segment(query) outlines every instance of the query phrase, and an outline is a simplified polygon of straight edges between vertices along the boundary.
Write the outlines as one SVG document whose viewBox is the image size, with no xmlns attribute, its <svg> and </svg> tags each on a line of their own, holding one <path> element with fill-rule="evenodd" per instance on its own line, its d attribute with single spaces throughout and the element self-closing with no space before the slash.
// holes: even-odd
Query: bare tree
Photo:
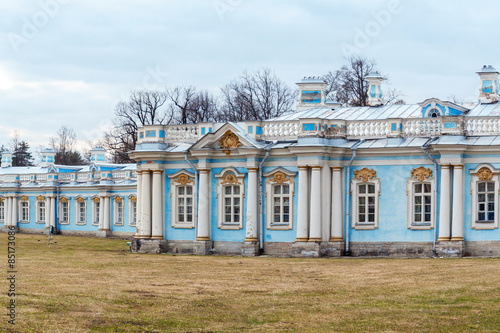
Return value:
<svg viewBox="0 0 500 333">
<path fill-rule="evenodd" d="M 239 78 L 222 87 L 222 91 L 223 105 L 221 115 L 228 121 L 261 120 L 277 117 L 290 110 L 295 102 L 295 97 L 297 93 L 290 88 L 269 69 L 265 68 L 254 73 L 249 73 L 245 71 Z"/>
<path fill-rule="evenodd" d="M 134 149 L 137 141 L 137 129 L 145 125 L 160 124 L 168 124 L 172 122 L 173 118 L 173 113 L 163 107 L 167 100 L 167 93 L 158 91 L 131 91 L 129 102 L 121 102 L 117 104 L 115 111 L 114 128 L 105 133 L 104 145 L 112 155 L 112 161 L 115 163 L 129 163 L 134 162 L 128 156 L 127 152 Z"/>
<path fill-rule="evenodd" d="M 175 115 L 175 122 L 181 124 L 185 124 L 189 123 L 189 115 L 191 112 L 192 107 L 192 103 L 196 96 L 196 88 L 193 86 L 189 86 L 187 87 L 178 87 L 167 89 L 166 94 L 171 103 L 169 107 L 171 113 Z"/>
<path fill-rule="evenodd" d="M 50 137 L 50 144 L 51 148 L 55 151 L 55 164 L 68 165 L 80 165 L 84 163 L 84 161 L 81 155 L 78 151 L 74 150 L 74 145 L 76 141 L 76 135 L 73 129 L 63 126 L 59 128 L 56 137 Z"/>
</svg>

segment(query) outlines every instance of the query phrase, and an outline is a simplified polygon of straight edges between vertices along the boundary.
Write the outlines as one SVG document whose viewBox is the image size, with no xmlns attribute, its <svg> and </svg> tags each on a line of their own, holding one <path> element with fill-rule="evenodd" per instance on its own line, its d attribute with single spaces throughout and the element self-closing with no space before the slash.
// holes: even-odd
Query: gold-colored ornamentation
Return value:
<svg viewBox="0 0 500 333">
<path fill-rule="evenodd" d="M 487 181 L 492 179 L 493 175 L 490 169 L 486 167 L 482 167 L 477 173 L 479 180 L 483 181 Z"/>
<path fill-rule="evenodd" d="M 64 197 L 62 197 L 58 200 L 61 202 L 68 202 L 69 201 L 68 198 Z"/>
<path fill-rule="evenodd" d="M 241 184 L 239 183 L 237 178 L 233 173 L 229 172 L 225 174 L 225 176 L 222 183 L 220 184 Z"/>
<path fill-rule="evenodd" d="M 123 198 L 117 195 L 114 197 L 114 201 L 117 202 L 122 202 L 123 200 Z"/>
<path fill-rule="evenodd" d="M 75 200 L 79 203 L 81 203 L 86 201 L 85 198 L 81 197 L 79 197 Z"/>
<path fill-rule="evenodd" d="M 38 195 L 36 198 L 37 201 L 44 201 L 46 199 L 45 196 L 41 195 Z"/>
<path fill-rule="evenodd" d="M 220 138 L 219 142 L 219 146 L 226 154 L 228 157 L 230 154 L 230 149 L 234 149 L 239 147 L 243 145 L 242 144 L 239 139 L 239 137 L 230 130 L 229 130 L 224 133 L 224 135 Z"/>
<path fill-rule="evenodd" d="M 4 200 L 4 198 L 0 196 L 0 202 L 3 202 Z"/>
<path fill-rule="evenodd" d="M 428 178 L 432 177 L 432 170 L 428 168 L 425 168 L 422 166 L 411 170 L 411 176 L 419 181 L 423 181 L 427 178 Z"/>
<path fill-rule="evenodd" d="M 96 196 L 92 198 L 92 201 L 95 202 L 100 202 L 100 198 L 97 196 Z"/>
<path fill-rule="evenodd" d="M 28 196 L 24 195 L 23 194 L 20 198 L 21 201 L 25 201 L 29 200 Z"/>
<path fill-rule="evenodd" d="M 176 181 L 182 185 L 187 185 L 185 184 L 193 183 L 193 179 L 186 174 L 182 173 L 184 174 L 180 174 L 176 179 Z"/>
<path fill-rule="evenodd" d="M 129 200 L 133 202 L 137 202 L 137 198 L 135 196 L 131 195 L 129 198 Z"/>
<path fill-rule="evenodd" d="M 270 181 L 278 183 L 290 182 L 290 178 L 287 178 L 287 177 L 283 172 L 279 171 L 277 172 L 276 172 L 270 180 Z"/>
<path fill-rule="evenodd" d="M 360 170 L 355 170 L 354 173 L 355 178 L 364 182 L 366 182 L 371 179 L 376 177 L 376 170 L 364 168 Z"/>
</svg>

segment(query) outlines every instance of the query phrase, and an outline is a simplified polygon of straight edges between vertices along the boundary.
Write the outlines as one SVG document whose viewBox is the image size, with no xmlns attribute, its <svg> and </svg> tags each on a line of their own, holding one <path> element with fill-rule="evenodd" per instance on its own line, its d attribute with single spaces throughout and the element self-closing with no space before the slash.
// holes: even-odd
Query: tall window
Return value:
<svg viewBox="0 0 500 333">
<path fill-rule="evenodd" d="M 59 205 L 59 223 L 62 224 L 69 224 L 69 201 L 66 197 L 62 197 L 60 200 Z"/>
<path fill-rule="evenodd" d="M 416 183 L 412 185 L 414 188 L 413 195 L 414 207 L 413 214 L 414 220 L 414 224 L 420 224 L 424 223 L 430 224 L 431 222 L 432 203 L 431 188 L 431 183 Z"/>
<path fill-rule="evenodd" d="M 20 222 L 29 223 L 29 211 L 30 207 L 29 200 L 27 196 L 21 196 L 19 206 L 19 216 Z"/>
<path fill-rule="evenodd" d="M 263 174 L 266 179 L 265 193 L 266 199 L 266 226 L 268 229 L 285 230 L 293 229 L 293 210 L 294 178 L 296 173 L 291 172 L 283 168 L 278 168 L 270 172 Z"/>
<path fill-rule="evenodd" d="M 2 222 L 2 224 L 5 220 L 5 203 L 3 199 L 4 198 L 0 198 L 0 222 Z"/>
<path fill-rule="evenodd" d="M 415 230 L 426 230 L 434 227 L 435 197 L 434 189 L 435 185 L 435 178 L 431 176 L 433 173 L 431 169 L 422 166 L 411 170 L 411 176 L 407 182 L 408 208 L 408 228 Z"/>
<path fill-rule="evenodd" d="M 365 168 L 354 171 L 354 177 L 351 182 L 352 200 L 352 227 L 355 229 L 373 229 L 378 228 L 378 207 L 380 191 L 380 182 L 378 178 L 376 178 L 376 172 L 372 169 Z"/>
<path fill-rule="evenodd" d="M 135 196 L 130 196 L 129 199 L 129 226 L 136 226 L 137 222 L 137 201 Z"/>
<path fill-rule="evenodd" d="M 123 208 L 123 198 L 116 196 L 114 202 L 114 224 L 118 226 L 122 226 L 123 224 L 124 215 Z"/>
<path fill-rule="evenodd" d="M 76 215 L 77 213 L 76 220 L 76 224 L 82 225 L 86 224 L 86 201 L 84 198 L 80 197 L 78 197 L 76 201 Z"/>
<path fill-rule="evenodd" d="M 92 225 L 98 226 L 99 225 L 100 205 L 100 201 L 98 197 L 94 197 L 92 200 Z"/>
<path fill-rule="evenodd" d="M 235 229 L 235 230 L 243 228 L 243 216 L 244 180 L 245 174 L 241 174 L 234 168 L 226 168 L 221 171 L 222 172 L 214 176 L 218 179 L 217 188 L 218 212 L 218 227 L 224 229 Z"/>
<path fill-rule="evenodd" d="M 36 222 L 39 223 L 45 223 L 46 219 L 46 204 L 45 197 L 40 195 L 40 196 L 37 197 L 36 206 Z"/>
<path fill-rule="evenodd" d="M 196 198 L 195 197 L 195 179 L 193 174 L 184 170 L 181 170 L 169 176 L 171 183 L 170 182 L 171 206 L 171 225 L 175 228 L 194 228 L 194 222 Z"/>
<path fill-rule="evenodd" d="M 471 227 L 474 229 L 491 229 L 498 228 L 498 215 L 499 177 L 498 179 L 499 170 L 494 169 L 490 164 L 481 164 L 476 169 L 471 171 L 472 178 L 471 181 L 472 208 L 471 217 Z"/>
</svg>

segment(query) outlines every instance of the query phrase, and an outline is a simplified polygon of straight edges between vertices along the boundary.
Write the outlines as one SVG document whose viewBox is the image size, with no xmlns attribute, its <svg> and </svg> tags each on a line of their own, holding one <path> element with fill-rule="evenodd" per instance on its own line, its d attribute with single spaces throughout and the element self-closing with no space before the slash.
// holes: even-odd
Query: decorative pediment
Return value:
<svg viewBox="0 0 500 333">
<path fill-rule="evenodd" d="M 117 202 L 123 202 L 123 198 L 121 196 L 117 195 L 114 196 L 114 201 Z"/>
<path fill-rule="evenodd" d="M 100 198 L 97 196 L 93 196 L 91 200 L 94 202 L 100 202 Z"/>
<path fill-rule="evenodd" d="M 28 201 L 29 200 L 28 196 L 24 195 L 23 194 L 20 198 L 21 201 Z"/>
<path fill-rule="evenodd" d="M 366 182 L 370 180 L 371 179 L 376 177 L 376 171 L 375 171 L 372 169 L 364 168 L 360 170 L 355 170 L 354 173 L 355 178 L 364 182 Z"/>
<path fill-rule="evenodd" d="M 38 195 L 36 198 L 37 201 L 45 201 L 46 200 L 45 196 L 41 195 Z"/>
<path fill-rule="evenodd" d="M 477 173 L 479 180 L 483 181 L 487 181 L 492 179 L 493 175 L 492 171 L 488 168 L 486 167 L 482 167 Z"/>
<path fill-rule="evenodd" d="M 213 175 L 218 179 L 218 183 L 219 185 L 232 184 L 243 184 L 243 180 L 245 176 L 245 174 L 239 173 L 236 169 L 232 167 L 227 167 L 229 168 L 225 168 L 218 174 Z"/>
<path fill-rule="evenodd" d="M 136 196 L 132 195 L 130 195 L 129 198 L 130 201 L 133 202 L 137 202 L 137 200 Z"/>
<path fill-rule="evenodd" d="M 86 199 L 80 196 L 76 198 L 76 201 L 79 203 L 85 202 L 86 200 Z"/>
<path fill-rule="evenodd" d="M 221 181 L 221 184 L 241 184 L 238 180 L 236 176 L 230 171 L 229 171 L 224 175 L 222 183 Z"/>
<path fill-rule="evenodd" d="M 472 176 L 477 176 L 478 180 L 481 181 L 488 181 L 492 180 L 494 176 L 498 177 L 500 170 L 495 169 L 492 165 L 484 163 L 479 165 L 475 168 L 476 169 L 470 171 Z"/>
<path fill-rule="evenodd" d="M 219 140 L 219 146 L 226 154 L 228 157 L 230 154 L 230 149 L 234 149 L 239 147 L 243 145 L 242 144 L 239 139 L 239 137 L 230 130 L 227 130 L 224 134 Z"/>
<path fill-rule="evenodd" d="M 201 149 L 222 150 L 228 156 L 236 149 L 242 147 L 246 147 L 261 148 L 257 142 L 244 131 L 244 130 L 234 123 L 226 123 L 213 133 L 209 133 L 204 136 L 189 149 L 192 152 Z"/>
<path fill-rule="evenodd" d="M 171 180 L 171 182 L 178 183 L 176 184 L 186 185 L 190 184 L 194 185 L 195 175 L 192 173 L 185 170 L 180 170 L 175 173 L 168 176 Z"/>
<path fill-rule="evenodd" d="M 423 181 L 428 178 L 432 177 L 432 170 L 428 168 L 425 168 L 422 166 L 411 170 L 411 176 L 416 179 L 420 181 Z"/>
<path fill-rule="evenodd" d="M 429 117 L 433 114 L 437 114 L 439 116 L 456 116 L 460 115 L 464 112 L 469 111 L 469 109 L 455 103 L 447 101 L 443 101 L 437 98 L 429 98 L 422 102 L 418 103 L 422 109 L 422 117 Z"/>
<path fill-rule="evenodd" d="M 69 199 L 66 197 L 62 197 L 58 200 L 61 202 L 65 203 L 69 202 Z"/>
</svg>

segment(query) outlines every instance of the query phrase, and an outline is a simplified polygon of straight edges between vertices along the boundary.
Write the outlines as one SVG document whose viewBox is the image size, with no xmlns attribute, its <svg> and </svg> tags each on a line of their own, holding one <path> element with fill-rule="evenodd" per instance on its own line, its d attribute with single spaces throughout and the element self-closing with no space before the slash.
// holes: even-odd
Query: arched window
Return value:
<svg viewBox="0 0 500 333">
<path fill-rule="evenodd" d="M 437 109 L 431 109 L 428 113 L 428 117 L 434 118 L 439 117 L 441 116 L 441 112 Z"/>
</svg>

